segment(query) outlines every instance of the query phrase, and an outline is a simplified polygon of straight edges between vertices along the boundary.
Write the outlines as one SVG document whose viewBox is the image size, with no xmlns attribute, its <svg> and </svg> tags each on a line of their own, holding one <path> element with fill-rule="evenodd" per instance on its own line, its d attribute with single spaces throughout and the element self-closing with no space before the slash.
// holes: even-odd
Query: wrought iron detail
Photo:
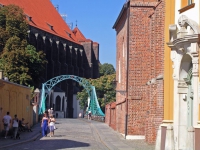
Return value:
<svg viewBox="0 0 200 150">
<path fill-rule="evenodd" d="M 105 116 L 105 115 L 102 111 L 99 105 L 96 93 L 95 87 L 90 84 L 87 80 L 88 79 L 83 78 L 73 75 L 62 75 L 53 78 L 42 84 L 41 101 L 40 100 L 39 110 L 39 114 L 40 114 L 44 113 L 46 108 L 45 107 L 45 102 L 47 95 L 47 94 L 45 95 L 46 91 L 48 94 L 54 86 L 60 82 L 64 80 L 70 79 L 75 81 L 77 82 L 85 88 L 88 94 L 89 98 L 89 102 L 88 109 L 87 111 L 91 111 L 92 113 L 92 115 L 101 116 Z"/>
</svg>

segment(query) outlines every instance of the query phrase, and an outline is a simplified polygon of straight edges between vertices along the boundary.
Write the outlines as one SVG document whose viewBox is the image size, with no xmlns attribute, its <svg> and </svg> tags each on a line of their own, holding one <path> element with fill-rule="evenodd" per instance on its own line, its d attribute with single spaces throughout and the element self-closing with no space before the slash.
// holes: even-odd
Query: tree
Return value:
<svg viewBox="0 0 200 150">
<path fill-rule="evenodd" d="M 115 74 L 115 69 L 112 64 L 105 63 L 101 65 L 101 63 L 99 67 L 99 72 L 100 76 L 108 75 Z"/>
<path fill-rule="evenodd" d="M 101 78 L 93 79 L 89 79 L 90 84 L 94 86 L 95 86 L 99 104 L 103 111 L 104 111 L 105 104 L 111 102 L 115 101 L 115 97 L 116 93 L 113 84 L 114 79 L 115 81 L 115 74 L 111 74 L 113 75 L 107 75 L 99 77 Z M 80 104 L 82 109 L 86 106 L 88 98 L 88 95 L 85 89 L 81 91 L 83 92 L 78 92 L 77 97 L 80 100 Z"/>
<path fill-rule="evenodd" d="M 44 66 L 47 62 L 45 58 L 45 54 L 41 51 L 37 52 L 34 46 L 28 44 L 27 39 L 28 24 L 22 9 L 17 6 L 13 5 L 9 5 L 4 7 L 0 7 L 0 53 L 1 51 L 0 60 L 0 69 L 4 70 L 4 75 L 9 78 L 10 81 L 24 85 L 29 85 L 33 86 L 34 84 L 38 82 L 38 80 L 42 73 L 45 67 Z"/>
</svg>

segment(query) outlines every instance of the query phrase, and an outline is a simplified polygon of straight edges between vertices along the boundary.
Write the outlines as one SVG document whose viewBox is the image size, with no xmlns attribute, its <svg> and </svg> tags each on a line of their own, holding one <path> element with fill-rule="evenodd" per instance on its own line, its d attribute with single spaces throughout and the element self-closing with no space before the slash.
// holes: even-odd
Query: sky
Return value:
<svg viewBox="0 0 200 150">
<path fill-rule="evenodd" d="M 77 26 L 86 38 L 99 43 L 99 59 L 101 64 L 106 63 L 112 64 L 115 68 L 116 66 L 116 33 L 115 29 L 112 29 L 113 26 L 119 15 L 124 3 L 127 1 L 125 0 L 51 0 L 54 6 L 58 6 L 58 10 L 60 14 L 65 14 L 66 16 L 66 21 L 69 25 L 73 24 L 73 28 Z"/>
</svg>

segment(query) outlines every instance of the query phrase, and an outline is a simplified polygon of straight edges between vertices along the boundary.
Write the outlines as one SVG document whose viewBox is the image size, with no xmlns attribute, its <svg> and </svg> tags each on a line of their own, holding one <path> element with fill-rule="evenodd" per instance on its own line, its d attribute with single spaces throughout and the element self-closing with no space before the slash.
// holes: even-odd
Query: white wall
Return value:
<svg viewBox="0 0 200 150">
<path fill-rule="evenodd" d="M 79 100 L 77 100 L 77 96 L 75 93 L 73 96 L 73 107 L 74 109 L 73 114 L 73 118 L 78 118 L 79 117 L 79 113 L 81 113 L 83 116 L 83 109 L 80 109 Z"/>
</svg>

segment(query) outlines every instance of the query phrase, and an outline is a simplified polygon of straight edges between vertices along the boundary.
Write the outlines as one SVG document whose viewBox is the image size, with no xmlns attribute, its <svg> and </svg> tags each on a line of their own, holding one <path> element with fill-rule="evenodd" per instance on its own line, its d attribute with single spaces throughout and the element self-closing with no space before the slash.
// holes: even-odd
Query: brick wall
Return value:
<svg viewBox="0 0 200 150">
<path fill-rule="evenodd" d="M 154 143 L 156 139 L 157 133 L 157 129 L 158 131 L 159 126 L 162 122 L 164 115 L 163 117 L 164 110 L 163 105 L 164 107 L 164 103 L 163 96 L 164 98 L 163 91 L 163 80 L 158 80 L 157 79 L 156 84 L 152 84 L 148 86 L 146 93 L 148 93 L 149 98 L 147 101 L 146 121 L 145 128 L 145 133 L 146 141 L 149 143 Z"/>
<path fill-rule="evenodd" d="M 110 111 L 110 104 L 107 104 L 105 107 L 105 123 L 109 125 L 110 125 L 110 118 L 111 120 Z"/>
<path fill-rule="evenodd" d="M 113 103 L 110 103 L 106 105 L 105 118 L 105 123 L 109 125 L 109 126 L 115 130 L 116 130 L 116 102 L 111 102 Z"/>
<path fill-rule="evenodd" d="M 126 85 L 127 61 L 127 39 L 128 37 L 127 32 L 127 27 L 128 23 L 126 17 L 127 19 L 127 10 L 124 10 L 124 11 L 121 17 L 123 19 L 120 19 L 116 27 L 117 37 L 117 42 L 116 67 L 116 78 L 117 82 L 116 91 L 116 130 L 121 133 L 124 134 L 125 134 L 125 124 L 126 106 L 125 100 L 126 96 Z"/>
<path fill-rule="evenodd" d="M 146 85 L 148 84 L 146 83 L 159 75 L 163 75 L 164 67 L 164 2 L 162 1 L 158 2 L 154 0 L 144 1 L 137 1 L 131 0 L 127 8 L 125 5 L 124 9 L 117 21 L 115 28 L 117 33 L 117 50 L 116 73 L 117 84 L 116 105 L 116 130 L 124 134 L 125 124 L 126 105 L 125 98 L 128 97 L 128 135 L 145 135 L 145 138 L 148 143 L 155 143 L 156 135 L 159 124 L 161 124 L 163 117 L 163 80 L 159 80 L 153 84 Z M 128 80 L 126 76 L 127 64 L 127 54 L 128 56 Z M 127 91 L 126 84 L 128 82 L 128 89 Z M 130 15 L 128 14 L 130 8 Z"/>
</svg>

